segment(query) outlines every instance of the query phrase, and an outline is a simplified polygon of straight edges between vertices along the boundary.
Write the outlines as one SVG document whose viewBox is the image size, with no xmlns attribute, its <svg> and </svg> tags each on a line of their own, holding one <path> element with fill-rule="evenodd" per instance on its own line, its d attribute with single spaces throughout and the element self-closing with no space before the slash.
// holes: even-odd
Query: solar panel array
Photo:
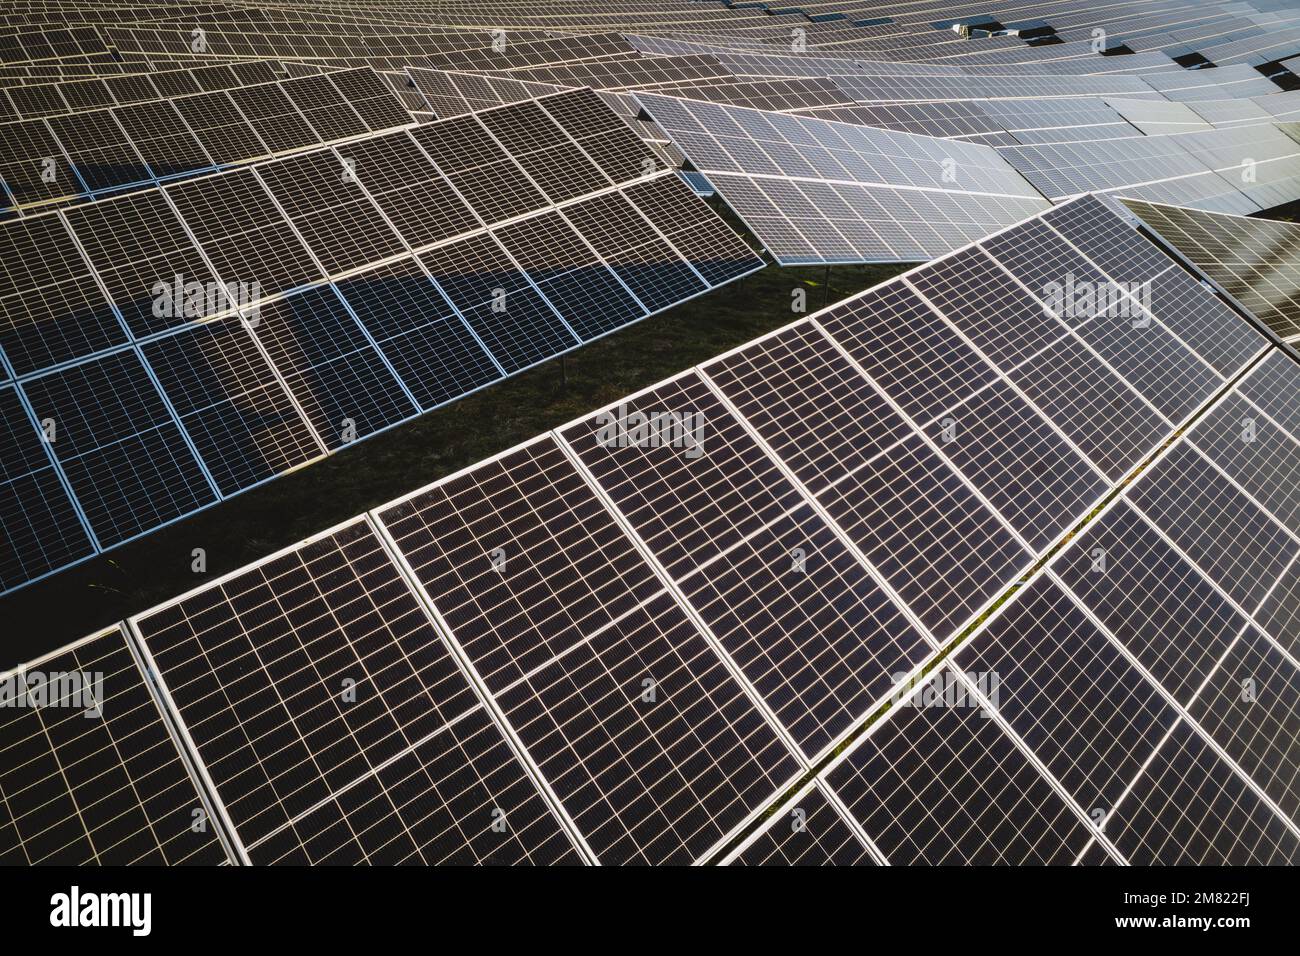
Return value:
<svg viewBox="0 0 1300 956">
<path fill-rule="evenodd" d="M 419 414 L 759 268 L 763 262 L 670 171 L 660 168 L 632 133 L 588 91 L 578 91 L 153 188 L 67 210 L 0 224 L 6 286 L 0 340 L 9 387 L 5 425 L 13 437 L 15 465 L 2 505 L 4 591 L 126 541 Z"/>
<path fill-rule="evenodd" d="M 0 35 L 0 118 L 7 131 L 3 181 L 20 208 L 0 211 L 0 591 L 21 586 L 758 268 L 763 262 L 694 196 L 716 189 L 781 263 L 934 261 L 0 677 L 0 858 L 7 862 L 201 863 L 1274 864 L 1300 860 L 1300 410 L 1293 333 L 1288 226 L 1234 215 L 1296 198 L 1299 107 L 1275 62 L 1300 52 L 1300 29 L 1275 5 L 1027 7 L 1008 31 L 982 12 L 926 6 L 876 18 L 819 1 L 795 10 L 680 3 L 560 5 L 544 12 L 482 2 L 359 10 L 22 6 Z"/>
<path fill-rule="evenodd" d="M 638 92 L 636 99 L 782 264 L 870 261 L 909 261 L 929 259 L 1044 209 L 1048 203 L 990 147 L 739 107 Z"/>
<path fill-rule="evenodd" d="M 154 185 L 185 176 L 413 124 L 413 119 L 371 70 L 359 70 L 252 85 L 0 124 L 5 146 L 0 158 L 0 184 L 5 192 L 0 217 L 9 209 L 38 213 L 79 198 L 96 198 L 127 189 Z"/>
<path fill-rule="evenodd" d="M 1299 855 L 1291 723 L 1300 678 L 1284 628 L 1300 547 L 1300 507 L 1284 468 L 1300 475 L 1299 365 L 1142 238 L 1110 204 L 1092 197 L 1063 205 L 421 490 L 129 622 L 244 862 L 857 862 L 861 863 L 1286 862 Z M 1086 309 L 1050 286 L 1063 273 L 1113 291 Z M 893 706 L 843 753 L 844 738 L 890 701 Z M 1259 682 L 1256 710 L 1233 695 L 1245 678 Z M 914 679 L 973 626 L 951 661 Z M 1256 421 L 1245 446 L 1235 439 L 1245 411 Z M 763 815 L 798 780 L 799 793 L 766 819 Z"/>
</svg>

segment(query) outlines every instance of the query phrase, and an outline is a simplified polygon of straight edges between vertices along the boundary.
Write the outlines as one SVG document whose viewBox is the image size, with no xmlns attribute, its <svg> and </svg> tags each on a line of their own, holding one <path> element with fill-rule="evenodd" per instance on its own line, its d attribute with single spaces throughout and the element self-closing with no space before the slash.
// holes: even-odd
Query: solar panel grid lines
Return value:
<svg viewBox="0 0 1300 956">
<path fill-rule="evenodd" d="M 704 631 L 740 662 L 740 670 L 758 686 L 780 721 L 800 735 L 804 753 L 822 746 L 828 737 L 817 725 L 863 715 L 862 704 L 835 703 L 839 696 L 857 697 L 874 684 L 878 694 L 884 670 L 915 667 L 925 631 L 903 621 L 896 610 L 887 610 L 891 593 L 877 576 L 872 584 L 861 577 L 872 570 L 833 525 L 807 499 L 788 495 L 786 502 L 760 515 L 735 500 L 725 509 L 709 501 L 706 523 L 715 528 L 731 523 L 737 530 L 723 534 L 723 545 L 705 544 L 703 553 L 685 563 L 669 561 L 659 546 L 666 540 L 653 519 L 646 523 L 647 509 L 614 490 L 593 446 L 576 430 L 590 427 L 590 419 L 569 428 L 566 446 L 608 498 L 611 507 L 681 595 L 684 604 L 698 613 Z M 702 376 L 697 369 L 628 398 L 617 410 L 686 380 L 688 392 L 707 405 L 722 401 L 721 415 L 704 413 L 713 430 L 723 420 L 723 439 L 754 467 L 766 452 L 765 470 L 785 467 L 764 448 L 760 439 Z M 807 635 L 802 649 L 793 650 L 766 625 L 767 634 L 748 635 L 745 628 L 765 622 L 762 613 L 725 613 L 719 618 L 721 589 L 733 587 L 738 578 L 762 583 L 770 597 L 757 603 L 783 607 L 782 589 L 792 587 L 798 594 L 796 611 L 778 628 Z M 827 625 L 816 620 L 827 611 L 829 596 L 839 590 L 835 614 L 874 620 L 866 629 L 875 635 L 860 646 L 852 634 L 842 645 L 827 644 Z M 725 487 L 739 477 L 734 459 L 699 481 L 698 488 Z M 818 671 L 839 661 L 834 687 Z M 749 562 L 750 571 L 737 570 L 740 562 Z M 700 390 L 707 383 L 713 398 Z M 714 626 L 730 632 L 719 637 Z M 792 686 L 802 687 L 791 700 Z M 793 551 L 789 542 L 802 543 Z"/>
<path fill-rule="evenodd" d="M 1221 864 L 1274 863 L 1294 858 L 1300 850 L 1300 830 L 1270 803 L 1270 798 L 1192 717 L 1187 708 L 1162 685 L 1086 601 L 1051 570 L 1047 575 L 1099 634 L 1103 634 L 1135 671 L 1142 674 L 1148 686 L 1158 691 L 1165 705 L 1154 704 L 1169 722 L 1167 708 L 1176 715 L 1138 770 L 1114 799 L 1101 821 L 1102 830 L 1110 830 L 1133 864 L 1174 863 Z M 1246 624 L 1239 632 L 1234 626 L 1222 655 L 1205 675 L 1188 706 L 1209 686 L 1221 663 L 1250 629 Z M 1187 752 L 1189 748 L 1201 755 L 1189 764 L 1174 757 L 1176 752 Z M 1220 792 L 1212 797 L 1203 792 L 1206 783 Z M 1229 827 L 1231 817 L 1244 814 L 1247 819 Z M 1166 777 L 1174 765 L 1180 765 L 1172 782 Z M 1199 821 L 1191 816 L 1197 809 L 1203 814 Z M 1256 841 L 1252 847 L 1244 842 L 1251 836 Z M 1236 782 L 1225 785 L 1224 776 Z"/>
<path fill-rule="evenodd" d="M 1124 199 L 1124 204 L 1178 256 L 1214 283 L 1222 293 L 1265 324 L 1273 334 L 1284 340 L 1296 337 L 1300 332 L 1300 308 L 1293 302 L 1297 286 L 1295 256 L 1290 250 L 1294 229 L 1286 223 L 1225 215 Z"/>
<path fill-rule="evenodd" d="M 1284 702 L 1299 673 L 1295 660 L 1282 657 L 1271 642 L 1264 641 L 1253 625 L 1243 617 L 1234 617 L 1228 629 L 1218 634 L 1210 659 L 1197 670 L 1195 687 L 1185 696 L 1175 694 L 1124 640 L 1125 632 L 1100 616 L 1097 608 L 1076 588 L 1069 588 L 1056 571 L 1051 571 L 1052 578 L 1065 588 L 1077 605 L 1177 711 L 1182 719 L 1166 732 L 1166 741 L 1181 731 L 1195 733 L 1203 746 L 1218 755 L 1207 759 L 1234 776 L 1255 794 L 1255 800 L 1239 795 L 1233 802 L 1232 810 L 1242 803 L 1253 803 L 1252 816 L 1274 817 L 1270 824 L 1273 830 L 1290 830 L 1290 837 L 1276 838 L 1274 853 L 1284 850 L 1292 860 L 1300 850 L 1300 828 L 1293 812 L 1283 811 L 1274 798 L 1281 796 L 1284 800 L 1288 791 L 1278 789 L 1275 777 L 1265 772 L 1266 784 L 1273 787 L 1273 794 L 1238 762 L 1238 756 L 1251 757 L 1250 742 L 1219 724 L 1210 725 L 1219 733 L 1214 735 L 1193 716 L 1192 709 L 1203 716 L 1210 713 L 1213 703 L 1223 704 L 1226 691 L 1214 681 L 1226 662 L 1237 662 L 1248 646 L 1268 649 L 1262 652 L 1273 656 L 1272 673 L 1276 679 L 1267 682 L 1266 700 L 1274 700 L 1269 695 L 1281 693 Z M 1272 745 L 1272 761 L 1282 771 L 1295 762 L 1293 741 L 1288 745 Z M 1164 810 L 1181 816 L 1195 801 L 1170 799 Z M 1229 854 L 1237 851 L 1238 840 L 1235 831 L 1228 831 L 1232 844 L 1219 862 L 1233 862 Z M 1247 857 L 1234 862 L 1270 862 L 1271 857 L 1258 858 L 1249 850 Z M 1209 836 L 1211 841 L 1226 832 L 1221 820 Z M 1124 796 L 1120 796 L 1110 814 L 1123 810 Z M 1232 690 L 1241 695 L 1244 686 L 1237 680 Z M 1251 767 L 1258 775 L 1262 764 L 1250 760 Z M 1208 801 L 1196 794 L 1196 800 L 1205 805 L 1223 801 Z M 1263 716 L 1265 724 L 1274 718 L 1267 710 Z M 1236 756 L 1229 753 L 1228 746 L 1238 751 Z M 1140 773 L 1129 789 L 1142 778 Z M 1211 806 L 1207 813 L 1220 812 Z M 1165 749 L 1163 741 L 1156 753 Z M 1261 824 L 1261 832 L 1270 828 Z"/>
<path fill-rule="evenodd" d="M 1076 525 L 1108 486 L 1108 476 L 1075 443 L 1053 417 L 1046 416 L 1015 382 L 1005 376 L 952 411 L 949 418 L 929 428 L 931 447 L 968 477 L 1032 550 L 1040 551 L 1059 535 Z M 976 354 L 996 369 L 1001 366 L 954 320 L 961 312 L 931 298 L 939 287 L 933 285 L 928 296 L 916 281 L 908 283 L 938 313 L 946 316 L 957 333 Z M 1041 457 L 1034 466 L 1026 466 L 1027 445 L 1019 452 L 1011 451 L 1028 433 L 1034 434 Z M 1010 461 L 986 452 L 987 441 L 1001 446 L 1013 455 Z M 1005 469 L 998 478 L 985 472 L 983 488 L 979 479 L 986 465 L 998 463 Z M 1057 499 L 1051 488 L 1058 486 L 1074 500 Z M 1014 492 L 1009 490 L 1018 484 L 1012 473 L 1022 469 L 1021 480 L 1029 479 Z M 1033 311 L 1028 297 L 1022 303 L 1026 311 Z M 943 445 L 933 442 L 936 431 Z M 1050 439 L 1044 425 L 1057 437 Z M 925 270 L 915 274 L 918 278 L 929 273 Z"/>
<path fill-rule="evenodd" d="M 1113 213 L 1113 208 L 1092 196 L 1058 208 L 1043 217 L 1043 222 L 1119 286 L 1121 294 L 1137 308 L 1137 315 L 1148 314 L 1220 380 L 1236 376 L 1266 349 L 1268 339 L 1217 300 L 1208 291 L 1187 279 L 1159 250 Z M 1154 293 L 1154 285 L 1168 276 L 1176 301 L 1142 302 L 1133 283 L 1145 284 Z M 1084 243 L 1087 238 L 1105 239 L 1110 244 Z M 1166 312 L 1161 308 L 1166 305 L 1176 306 Z"/>
<path fill-rule="evenodd" d="M 379 514 L 447 630 L 463 649 L 598 858 L 610 862 L 707 859 L 756 812 L 754 786 L 769 794 L 800 774 L 792 745 L 780 741 L 779 728 L 734 673 L 734 667 L 709 640 L 652 567 L 627 528 L 610 511 L 554 436 L 543 436 L 440 482 Z M 496 589 L 494 605 L 458 608 L 444 584 L 442 545 L 414 550 L 411 542 L 447 540 L 440 531 L 471 521 L 468 544 L 485 576 L 495 574 L 486 547 L 497 543 L 505 554 L 504 587 Z M 538 601 L 527 617 L 559 622 L 560 626 L 534 625 L 550 636 L 540 649 L 506 609 L 525 599 Z M 565 495 L 539 512 L 509 504 L 514 497 L 544 494 L 554 484 Z M 607 789 L 631 774 L 646 777 L 650 800 Z M 558 507 L 570 509 L 582 530 L 558 533 L 544 516 Z M 702 723 L 686 737 L 679 723 L 682 706 L 695 711 Z M 618 713 L 641 709 L 598 726 L 582 715 L 588 711 Z M 643 709 L 647 668 L 656 698 L 668 710 Z M 564 702 L 578 692 L 589 702 L 576 714 Z M 612 561 L 619 570 L 613 579 L 598 573 L 598 565 Z M 544 582 L 557 573 L 565 591 L 550 593 Z M 472 504 L 482 494 L 501 501 L 487 510 Z M 528 572 L 510 571 L 511 561 L 528 561 Z M 502 645 L 498 627 L 518 634 Z M 575 610 L 593 623 L 575 628 Z M 466 550 L 465 532 L 456 533 L 457 550 Z M 673 740 L 669 760 L 654 756 Z M 526 655 L 514 662 L 511 644 Z M 562 539 L 566 547 L 547 558 Z M 725 781 L 715 775 L 729 765 Z M 561 571 L 575 564 L 577 576 Z"/>
<path fill-rule="evenodd" d="M 762 448 L 805 499 L 805 503 L 788 516 L 794 526 L 781 527 L 782 519 L 767 526 L 761 534 L 769 537 L 776 553 L 793 541 L 806 541 L 806 545 L 786 552 L 786 557 L 794 556 L 790 571 L 806 575 L 809 557 L 817 565 L 823 561 L 847 569 L 838 572 L 851 580 L 853 559 L 869 575 L 872 583 L 866 588 L 878 591 L 869 619 L 886 639 L 881 647 L 873 647 L 870 640 L 861 641 L 876 659 L 871 666 L 859 666 L 857 675 L 840 676 L 841 685 L 835 689 L 837 696 L 850 694 L 862 702 L 880 694 L 886 675 L 891 685 L 896 684 L 899 675 L 919 668 L 927 656 L 925 643 L 937 648 L 939 643 L 852 539 L 836 522 L 825 507 L 769 443 L 755 424 L 741 412 L 706 369 L 699 373 L 720 402 L 742 425 L 757 444 Z M 764 543 L 757 536 L 744 541 L 743 548 L 727 557 L 727 563 L 737 567 L 727 587 L 754 587 L 753 582 L 760 578 L 755 561 L 744 550 L 760 555 Z M 708 595 L 724 595 L 723 588 L 713 581 L 692 580 L 689 576 L 681 581 L 689 601 L 696 592 L 695 604 Z M 783 586 L 810 617 L 817 617 L 818 602 L 801 584 Z M 861 658 L 864 648 L 855 646 L 855 639 L 840 647 L 832 639 L 829 644 L 841 658 L 840 671 L 844 670 L 848 662 Z M 837 733 L 834 722 L 827 720 L 829 728 L 810 738 L 804 733 L 803 748 L 809 750 L 807 741 L 828 738 L 823 749 L 843 735 L 843 719 Z M 817 585 L 825 588 L 826 604 L 837 608 L 837 616 L 842 613 L 841 599 L 829 600 L 835 593 L 835 584 Z M 841 703 L 840 707 L 849 717 L 860 718 L 872 712 L 850 703 Z M 765 654 L 771 654 L 760 634 L 753 637 L 751 642 Z M 798 614 L 778 625 L 783 631 L 798 626 Z M 755 626 L 732 611 L 743 632 Z M 847 627 L 852 638 L 860 629 L 870 630 L 859 621 Z M 814 672 L 825 668 L 825 663 L 809 661 L 805 666 Z M 719 641 L 735 658 L 741 654 L 726 641 Z M 810 689 L 799 693 L 802 704 L 815 693 Z M 808 654 L 809 642 L 799 641 L 803 653 Z M 748 560 L 750 571 L 745 573 L 741 560 Z M 853 375 L 846 363 L 840 374 Z M 814 578 L 822 569 L 815 565 L 810 577 Z M 781 601 L 769 599 L 769 604 L 779 606 Z M 798 724 L 786 717 L 787 726 Z M 857 585 L 860 595 L 866 582 Z M 831 544 L 831 535 L 839 544 Z M 824 710 L 824 705 L 810 710 Z M 708 573 L 712 579 L 717 571 Z M 881 672 L 873 675 L 873 668 Z M 710 627 L 716 633 L 717 625 Z M 777 671 L 782 669 L 778 660 Z"/>
<path fill-rule="evenodd" d="M 487 713 L 471 681 L 371 522 L 363 516 L 335 527 L 131 620 L 167 700 L 177 712 L 187 741 L 198 755 L 246 862 L 331 862 L 572 863 L 580 860 L 563 826 L 509 741 Z"/>
<path fill-rule="evenodd" d="M 919 682 L 823 771 L 822 778 L 862 827 L 887 862 L 894 865 L 960 863 L 993 864 L 1065 864 L 1073 861 L 1089 842 L 1094 830 L 1031 760 L 1020 741 L 973 696 L 962 706 L 926 705 L 924 695 L 946 693 L 934 683 L 942 678 L 958 695 L 974 690 L 949 663 Z"/>
<path fill-rule="evenodd" d="M 0 828 L 0 857 L 12 864 L 42 865 L 215 864 L 230 861 L 219 830 L 212 821 L 211 807 L 158 704 L 122 630 L 117 626 L 91 635 L 26 665 L 21 674 L 28 689 L 27 674 L 59 678 L 47 685 L 56 697 L 30 706 L 7 708 L 0 732 L 0 752 L 6 753 L 5 770 L 0 776 L 0 797 L 6 805 L 6 825 Z"/>
<path fill-rule="evenodd" d="M 878 865 L 881 858 L 857 823 L 822 781 L 814 780 L 792 799 L 790 812 L 774 813 L 768 823 L 754 832 L 720 861 L 722 865 L 741 866 L 839 866 Z"/>
</svg>

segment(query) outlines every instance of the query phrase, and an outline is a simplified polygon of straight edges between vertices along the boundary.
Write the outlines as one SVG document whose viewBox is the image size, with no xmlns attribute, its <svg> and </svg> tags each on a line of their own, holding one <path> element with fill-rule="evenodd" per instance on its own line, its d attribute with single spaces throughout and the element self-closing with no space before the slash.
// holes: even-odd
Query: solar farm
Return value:
<svg viewBox="0 0 1300 956">
<path fill-rule="evenodd" d="M 23 865 L 315 864 L 1254 866 L 1300 862 L 1300 231 L 1300 0 L 1048 0 L 1010 5 L 696 0 L 313 0 L 141 3 L 100 0 L 0 0 L 0 864 Z M 67 634 L 65 621 L 93 620 L 95 599 L 61 583 L 233 515 L 270 486 L 362 468 L 391 472 L 347 517 L 302 503 L 311 533 L 244 566 L 208 571 L 202 546 L 162 600 L 115 599 L 121 616 Z M 567 414 L 527 431 L 480 418 L 493 395 L 522 395 L 543 374 Z M 710 352 L 661 341 L 663 328 L 710 328 L 725 309 L 751 318 Z M 430 419 L 497 445 L 466 463 L 429 444 Z M 361 457 L 386 440 L 420 443 L 432 470 Z M 657 356 L 631 389 L 611 357 L 640 347 Z M 567 362 L 591 385 L 574 399 Z"/>
</svg>

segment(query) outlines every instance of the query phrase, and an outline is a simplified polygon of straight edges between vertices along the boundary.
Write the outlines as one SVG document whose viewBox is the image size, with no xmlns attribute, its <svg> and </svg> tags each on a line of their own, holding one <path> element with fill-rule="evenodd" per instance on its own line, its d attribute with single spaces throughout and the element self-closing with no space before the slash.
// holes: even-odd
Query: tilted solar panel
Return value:
<svg viewBox="0 0 1300 956">
<path fill-rule="evenodd" d="M 18 681 L 22 703 L 0 709 L 0 807 L 0 859 L 9 865 L 210 865 L 229 862 L 212 813 L 181 753 L 121 630 L 115 627 L 32 663 L 27 671 L 3 678 Z"/>
</svg>

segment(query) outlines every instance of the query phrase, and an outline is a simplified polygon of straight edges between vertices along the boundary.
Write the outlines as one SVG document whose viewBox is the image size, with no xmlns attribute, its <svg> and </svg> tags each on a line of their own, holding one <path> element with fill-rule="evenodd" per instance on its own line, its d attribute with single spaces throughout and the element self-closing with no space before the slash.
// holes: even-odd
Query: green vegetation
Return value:
<svg viewBox="0 0 1300 956">
<path fill-rule="evenodd" d="M 878 283 L 903 270 L 898 266 L 846 266 L 825 268 L 782 269 L 770 266 L 750 276 L 410 422 L 0 600 L 0 669 L 12 667 L 155 605 L 347 519 L 793 321 L 792 289 L 804 287 L 808 313 Z M 191 570 L 193 548 L 205 548 L 208 572 L 198 575 Z"/>
</svg>

